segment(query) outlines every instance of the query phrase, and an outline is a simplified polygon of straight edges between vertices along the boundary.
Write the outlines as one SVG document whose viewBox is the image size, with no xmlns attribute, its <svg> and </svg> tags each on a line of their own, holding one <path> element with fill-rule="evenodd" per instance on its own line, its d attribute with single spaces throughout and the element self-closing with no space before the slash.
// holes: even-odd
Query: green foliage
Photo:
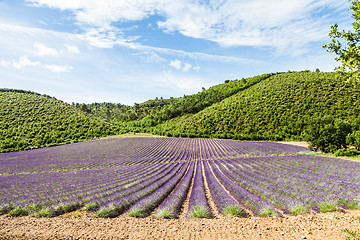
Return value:
<svg viewBox="0 0 360 240">
<path fill-rule="evenodd" d="M 142 218 L 147 216 L 147 214 L 145 210 L 146 209 L 140 208 L 136 208 L 134 209 L 133 209 L 127 213 L 128 216 L 133 217 Z"/>
<path fill-rule="evenodd" d="M 337 157 L 340 156 L 353 156 L 360 155 L 360 151 L 355 149 L 337 149 L 339 150 L 335 151 L 334 155 Z"/>
<path fill-rule="evenodd" d="M 294 205 L 290 207 L 290 214 L 295 215 L 303 214 L 308 213 L 310 212 L 309 208 L 306 206 L 302 204 L 296 204 L 298 205 Z"/>
<path fill-rule="evenodd" d="M 339 149 L 347 147 L 346 142 L 346 138 L 349 133 L 351 133 L 351 127 L 350 123 L 341 120 L 337 120 L 331 116 L 326 116 L 324 117 L 316 118 L 312 119 L 308 126 L 305 130 L 304 134 L 305 136 L 305 140 L 310 143 L 309 148 L 313 150 L 320 150 L 324 152 L 334 152 Z"/>
<path fill-rule="evenodd" d="M 223 209 L 223 210 L 222 214 L 226 216 L 231 216 L 242 217 L 246 217 L 247 215 L 245 211 L 237 205 L 230 205 Z"/>
<path fill-rule="evenodd" d="M 0 90 L 0 152 L 16 151 L 63 144 L 128 132 L 142 132 L 173 137 L 199 137 L 246 140 L 304 140 L 309 134 L 303 133 L 305 129 L 311 129 L 311 125 L 324 116 L 330 115 L 335 120 L 330 124 L 321 128 L 324 134 L 320 140 L 327 146 L 321 147 L 327 151 L 334 151 L 349 144 L 358 148 L 360 144 L 360 122 L 358 115 L 360 111 L 360 89 L 356 88 L 351 84 L 336 78 L 335 73 L 330 73 L 304 71 L 261 75 L 245 79 L 230 81 L 226 83 L 217 85 L 193 95 L 167 99 L 157 98 L 131 107 L 126 105 L 109 103 L 77 104 L 70 105 L 46 96 L 26 91 L 4 89 Z M 343 137 L 349 126 L 351 122 L 353 134 Z M 314 144 L 314 148 L 320 149 L 320 144 Z M 326 142 L 336 141 L 330 145 Z M 312 128 L 316 132 L 316 125 Z"/>
<path fill-rule="evenodd" d="M 119 215 L 122 211 L 122 209 L 120 209 L 116 206 L 115 205 L 111 205 L 109 206 L 100 208 L 94 215 L 95 217 L 104 218 L 113 218 L 119 216 Z"/>
<path fill-rule="evenodd" d="M 341 231 L 348 234 L 349 235 L 344 238 L 347 240 L 360 240 L 360 234 L 357 233 L 357 232 L 346 229 L 345 229 Z"/>
<path fill-rule="evenodd" d="M 13 209 L 8 213 L 11 216 L 24 216 L 29 215 L 30 212 L 29 209 L 20 207 L 17 207 Z"/>
<path fill-rule="evenodd" d="M 358 131 L 355 131 L 348 135 L 346 139 L 347 144 L 353 146 L 358 150 L 360 150 L 360 130 L 356 130 Z"/>
<path fill-rule="evenodd" d="M 33 215 L 35 215 L 37 217 L 51 217 L 53 214 L 53 210 L 50 208 L 43 208 L 41 209 Z"/>
<path fill-rule="evenodd" d="M 357 118 L 360 111 L 360 89 L 354 87 L 350 84 L 337 78 L 334 73 L 298 72 L 292 72 L 273 75 L 221 101 L 214 104 L 195 114 L 187 114 L 167 121 L 152 128 L 152 133 L 163 135 L 179 137 L 207 137 L 227 139 L 250 140 L 304 140 L 302 133 L 312 120 L 330 114 L 334 119 L 352 122 Z"/>
<path fill-rule="evenodd" d="M 174 214 L 173 211 L 167 208 L 164 208 L 162 209 L 157 213 L 155 217 L 158 218 L 172 219 L 174 218 Z"/>
<path fill-rule="evenodd" d="M 87 211 L 97 211 L 99 209 L 99 205 L 97 203 L 93 202 L 86 204 L 83 208 L 82 210 Z"/>
<path fill-rule="evenodd" d="M 331 28 L 329 35 L 331 39 L 331 43 L 323 46 L 329 52 L 334 53 L 339 56 L 334 59 L 337 61 L 341 61 L 342 65 L 336 68 L 337 72 L 342 76 L 346 78 L 351 81 L 359 83 L 360 77 L 360 44 L 359 46 L 360 38 L 360 2 L 357 0 L 353 0 L 351 4 L 352 15 L 354 19 L 353 26 L 353 31 L 344 31 L 346 30 L 339 31 L 338 24 L 334 24 Z M 346 43 L 347 47 L 343 47 L 344 42 Z"/>
<path fill-rule="evenodd" d="M 273 208 L 269 207 L 265 207 L 261 209 L 259 213 L 260 216 L 265 217 L 279 217 L 279 215 Z"/>
<path fill-rule="evenodd" d="M 209 212 L 204 206 L 200 205 L 197 205 L 193 207 L 190 211 L 189 216 L 192 218 L 208 218 L 210 217 L 210 213 Z"/>
<path fill-rule="evenodd" d="M 339 209 L 338 205 L 334 202 L 328 202 L 324 201 L 326 202 L 322 202 L 318 204 L 319 211 L 322 212 L 330 212 L 339 211 Z"/>
<path fill-rule="evenodd" d="M 87 109 L 96 116 L 106 118 L 115 119 L 119 121 L 124 121 L 128 122 L 127 126 L 133 131 L 138 128 L 143 129 L 157 125 L 168 120 L 188 114 L 194 114 L 210 106 L 215 103 L 219 102 L 237 93 L 238 92 L 248 88 L 272 75 L 273 74 L 266 74 L 256 77 L 231 81 L 226 81 L 226 84 L 220 84 L 195 94 L 179 98 L 161 99 L 149 100 L 143 103 L 134 105 L 132 108 L 124 105 L 107 103 L 97 103 L 87 105 Z M 81 105 L 77 104 L 77 108 L 81 108 Z"/>
<path fill-rule="evenodd" d="M 92 139 L 98 137 L 106 136 L 121 132 L 121 125 L 110 122 L 88 115 L 72 106 L 68 104 L 45 95 L 42 95 L 26 91 L 7 89 L 0 89 L 0 152 L 4 152 L 24 150 L 47 146 L 51 146 Z"/>
</svg>

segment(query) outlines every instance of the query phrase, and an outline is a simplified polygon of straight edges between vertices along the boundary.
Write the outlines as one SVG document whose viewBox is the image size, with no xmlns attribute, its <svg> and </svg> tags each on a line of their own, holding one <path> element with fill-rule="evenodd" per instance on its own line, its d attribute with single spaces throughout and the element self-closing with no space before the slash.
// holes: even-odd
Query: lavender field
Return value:
<svg viewBox="0 0 360 240">
<path fill-rule="evenodd" d="M 299 214 L 313 212 L 339 211 L 343 209 L 360 209 L 360 163 L 334 158 L 311 155 L 306 148 L 271 142 L 250 142 L 208 139 L 196 139 L 153 137 L 124 137 L 106 139 L 27 151 L 0 154 L 0 213 L 15 216 L 29 215 L 43 217 L 51 217 L 74 211 L 91 211 L 95 217 L 116 217 L 123 214 L 136 217 L 176 218 L 181 214 L 191 217 L 201 217 L 210 218 L 217 214 L 237 216 L 281 216 L 285 214 Z M 216 207 L 210 207 L 212 202 Z"/>
</svg>

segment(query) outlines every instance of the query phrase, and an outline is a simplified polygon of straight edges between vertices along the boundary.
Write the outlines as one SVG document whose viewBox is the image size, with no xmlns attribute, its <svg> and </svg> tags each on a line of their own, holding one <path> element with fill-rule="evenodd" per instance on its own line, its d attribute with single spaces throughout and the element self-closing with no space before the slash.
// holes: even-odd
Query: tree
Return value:
<svg viewBox="0 0 360 240">
<path fill-rule="evenodd" d="M 324 116 L 326 117 L 312 119 L 312 120 L 305 130 L 304 134 L 305 140 L 310 143 L 308 147 L 312 150 L 320 150 L 324 152 L 334 152 L 339 149 L 347 147 L 346 137 L 352 131 L 351 126 L 348 122 L 336 119 L 332 116 Z"/>
<path fill-rule="evenodd" d="M 356 83 L 360 82 L 360 0 L 355 0 L 351 2 L 350 8 L 352 11 L 352 15 L 355 20 L 352 25 L 353 27 L 353 31 L 338 30 L 338 24 L 334 24 L 331 28 L 329 35 L 331 39 L 331 43 L 323 46 L 329 52 L 334 53 L 338 56 L 334 59 L 337 61 L 341 61 L 342 65 L 335 68 L 338 74 L 348 80 Z M 347 47 L 343 47 L 343 43 L 347 43 Z"/>
</svg>

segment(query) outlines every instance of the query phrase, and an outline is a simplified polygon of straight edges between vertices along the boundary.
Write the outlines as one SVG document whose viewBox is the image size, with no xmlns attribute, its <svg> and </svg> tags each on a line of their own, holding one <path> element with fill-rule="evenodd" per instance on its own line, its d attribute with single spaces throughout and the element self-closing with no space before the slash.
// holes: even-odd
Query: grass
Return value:
<svg viewBox="0 0 360 240">
<path fill-rule="evenodd" d="M 242 217 L 246 217 L 247 215 L 246 213 L 240 206 L 236 205 L 230 205 L 226 207 L 223 210 L 222 214 L 226 216 L 231 216 Z"/>
<path fill-rule="evenodd" d="M 17 207 L 13 209 L 9 212 L 10 217 L 11 216 L 24 216 L 29 215 L 30 212 L 29 209 L 20 207 Z"/>
<path fill-rule="evenodd" d="M 87 211 L 97 211 L 99 209 L 99 205 L 97 203 L 93 202 L 89 203 L 87 203 L 82 209 L 82 210 Z"/>
<path fill-rule="evenodd" d="M 111 218 L 115 217 L 117 216 L 116 211 L 117 213 L 115 206 L 113 205 L 111 205 L 107 207 L 103 207 L 98 210 L 94 215 L 94 217 Z"/>
<path fill-rule="evenodd" d="M 344 204 L 347 208 L 352 209 L 356 209 L 360 210 L 360 201 L 358 200 L 351 200 L 353 201 L 349 201 Z"/>
<path fill-rule="evenodd" d="M 348 234 L 349 235 L 344 238 L 347 240 L 360 240 L 360 234 L 357 233 L 357 232 L 346 229 L 342 230 L 342 232 L 344 232 Z"/>
<path fill-rule="evenodd" d="M 9 204 L 2 204 L 4 205 L 0 205 L 0 215 L 8 213 L 13 207 Z"/>
<path fill-rule="evenodd" d="M 259 215 L 263 217 L 279 217 L 278 211 L 277 213 L 275 210 L 276 209 L 272 209 L 274 208 L 267 206 L 269 207 L 265 207 L 260 210 Z"/>
<path fill-rule="evenodd" d="M 167 208 L 162 208 L 164 209 L 159 210 L 157 214 L 155 216 L 156 218 L 160 218 L 171 219 L 175 218 L 173 211 Z"/>
<path fill-rule="evenodd" d="M 147 214 L 144 208 L 135 208 L 131 210 L 126 214 L 131 217 L 135 217 L 142 218 L 147 216 Z"/>
<path fill-rule="evenodd" d="M 300 204 L 295 205 L 291 206 L 289 212 L 290 210 L 290 214 L 295 215 L 303 214 L 308 213 L 310 212 L 309 208 L 307 206 Z"/>
<path fill-rule="evenodd" d="M 53 214 L 53 210 L 50 208 L 44 208 L 40 209 L 36 214 L 35 212 L 35 216 L 42 217 L 49 217 Z"/>
<path fill-rule="evenodd" d="M 195 205 L 197 206 L 192 207 L 191 212 L 190 210 L 189 216 L 192 218 L 208 218 L 210 217 L 210 213 L 204 206 L 200 205 Z"/>
<path fill-rule="evenodd" d="M 335 202 L 322 202 L 317 206 L 319 207 L 319 211 L 322 212 L 330 212 L 339 211 L 339 207 L 338 206 Z"/>
</svg>

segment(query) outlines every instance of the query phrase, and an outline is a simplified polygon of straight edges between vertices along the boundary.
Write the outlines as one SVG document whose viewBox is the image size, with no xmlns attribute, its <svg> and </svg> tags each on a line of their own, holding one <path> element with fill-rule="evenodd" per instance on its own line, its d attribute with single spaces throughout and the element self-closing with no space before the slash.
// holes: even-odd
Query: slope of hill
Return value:
<svg viewBox="0 0 360 240">
<path fill-rule="evenodd" d="M 36 93 L 20 90 L 0 89 L 0 152 L 16 151 L 23 150 L 45 146 L 49 146 L 89 139 L 97 137 L 110 135 L 115 133 L 120 132 L 120 127 L 111 122 L 107 122 L 99 118 L 96 118 L 83 112 L 68 104 L 45 95 L 41 95 Z"/>
<path fill-rule="evenodd" d="M 311 119 L 328 115 L 351 122 L 360 122 L 359 114 L 360 110 L 360 89 L 350 84 L 336 78 L 335 73 L 314 73 L 304 72 L 266 74 L 250 78 L 232 81 L 217 85 L 196 94 L 179 98 L 161 99 L 150 100 L 132 107 L 120 104 L 105 103 L 79 104 L 70 105 L 45 95 L 19 90 L 0 89 L 0 152 L 14 151 L 54 145 L 128 132 L 144 132 L 162 135 L 184 137 L 202 137 L 229 138 L 247 140 L 302 140 L 302 133 Z"/>
<path fill-rule="evenodd" d="M 360 89 L 350 84 L 336 78 L 334 73 L 295 72 L 274 75 L 253 86 L 209 107 L 198 113 L 175 118 L 152 129 L 154 133 L 172 136 L 209 137 L 244 139 L 282 140 L 287 139 L 300 140 L 302 131 L 311 118 L 328 115 L 351 122 L 360 115 Z"/>
<path fill-rule="evenodd" d="M 149 100 L 140 104 L 136 104 L 132 107 L 119 104 L 103 103 L 87 104 L 85 107 L 85 111 L 103 118 L 129 122 L 127 125 L 133 129 L 142 129 L 154 126 L 171 119 L 188 114 L 193 114 L 198 112 L 237 93 L 250 87 L 275 74 L 265 74 L 245 79 L 231 81 L 227 80 L 225 84 L 220 84 L 212 87 L 199 93 L 178 98 L 162 99 Z M 84 108 L 84 105 L 75 105 L 80 108 Z"/>
</svg>

